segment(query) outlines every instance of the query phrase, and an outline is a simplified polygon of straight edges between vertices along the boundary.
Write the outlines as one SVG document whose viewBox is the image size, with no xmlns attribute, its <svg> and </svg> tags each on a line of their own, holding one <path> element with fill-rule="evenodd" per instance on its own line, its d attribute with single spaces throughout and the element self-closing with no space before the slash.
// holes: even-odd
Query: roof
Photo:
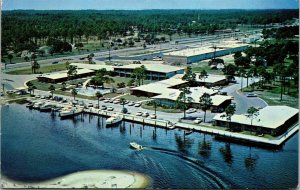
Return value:
<svg viewBox="0 0 300 190">
<path fill-rule="evenodd" d="M 67 70 L 66 71 L 58 72 L 59 73 L 44 75 L 37 78 L 46 78 L 54 80 L 63 78 L 67 78 L 68 77 Z M 93 70 L 85 69 L 77 69 L 77 75 L 85 74 L 89 73 L 93 73 L 94 72 Z"/>
<path fill-rule="evenodd" d="M 204 54 L 212 53 L 214 52 L 214 48 L 213 50 L 212 45 L 208 45 L 203 47 L 197 48 L 192 48 L 176 51 L 165 53 L 164 54 L 164 55 L 177 56 L 189 57 Z M 249 45 L 238 41 L 224 41 L 218 44 L 213 44 L 217 46 L 216 52 L 217 51 L 219 51 L 234 48 L 246 46 L 248 46 Z"/>
<path fill-rule="evenodd" d="M 131 89 L 134 90 L 138 90 L 151 93 L 159 94 L 164 93 L 168 93 L 171 87 L 186 83 L 188 82 L 181 79 L 175 78 L 171 78 L 165 80 L 159 81 L 152 83 L 144 85 L 137 87 Z"/>
<path fill-rule="evenodd" d="M 200 74 L 201 73 L 196 73 L 196 81 L 199 82 L 211 83 L 215 83 L 220 81 L 227 80 L 225 75 L 214 75 L 210 74 L 205 78 L 201 78 L 201 79 L 199 78 Z"/>
<path fill-rule="evenodd" d="M 275 129 L 282 125 L 288 120 L 292 117 L 298 114 L 299 110 L 291 107 L 285 106 L 268 106 L 258 111 L 259 115 L 252 121 L 252 125 L 271 129 Z M 248 125 L 251 125 L 251 119 L 246 116 L 245 114 L 239 115 L 236 114 L 231 117 L 231 122 L 236 123 Z M 219 114 L 214 117 L 214 120 L 225 121 L 226 121 L 226 117 L 220 117 L 225 114 L 224 113 L 220 114 Z"/>
<path fill-rule="evenodd" d="M 218 106 L 222 104 L 224 102 L 228 100 L 231 100 L 232 98 L 232 96 L 218 95 L 213 95 L 215 96 L 211 96 L 212 101 L 213 105 L 214 106 Z"/>
<path fill-rule="evenodd" d="M 114 67 L 110 65 L 100 64 L 92 64 L 76 63 L 72 63 L 69 65 L 77 66 L 77 68 L 86 69 L 95 70 L 106 69 L 108 71 L 113 71 L 114 69 Z"/>
<path fill-rule="evenodd" d="M 225 75 L 216 75 L 208 74 L 208 75 L 205 79 L 201 78 L 201 80 L 199 77 L 200 73 L 194 73 L 196 74 L 196 78 L 195 76 L 197 82 L 213 83 L 219 82 L 220 81 L 227 80 Z M 171 78 L 174 78 L 181 79 L 184 75 L 185 74 L 176 74 L 176 75 Z"/>
<path fill-rule="evenodd" d="M 150 71 L 163 73 L 176 72 L 174 71 L 184 70 L 184 68 L 173 66 L 162 64 L 156 63 L 152 63 L 154 64 L 131 64 L 120 66 L 115 66 L 116 69 L 134 69 L 139 67 L 143 65 L 144 65 L 147 71 Z"/>
</svg>

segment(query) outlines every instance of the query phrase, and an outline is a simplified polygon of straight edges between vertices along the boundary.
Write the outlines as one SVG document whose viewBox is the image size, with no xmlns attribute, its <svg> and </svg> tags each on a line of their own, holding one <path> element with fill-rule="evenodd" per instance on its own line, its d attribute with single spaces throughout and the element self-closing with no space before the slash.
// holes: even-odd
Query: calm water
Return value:
<svg viewBox="0 0 300 190">
<path fill-rule="evenodd" d="M 298 180 L 298 135 L 294 135 L 281 150 L 275 151 L 222 142 L 214 140 L 213 136 L 196 133 L 190 135 L 183 139 L 183 131 L 176 130 L 168 131 L 156 128 L 156 139 L 153 135 L 154 127 L 144 126 L 138 124 L 126 123 L 114 128 L 104 128 L 105 120 L 100 117 L 86 115 L 82 118 L 66 120 L 60 120 L 57 116 L 53 116 L 49 113 L 42 113 L 34 110 L 30 111 L 23 105 L 14 104 L 2 108 L 1 168 L 2 173 L 14 179 L 29 181 L 41 180 L 55 177 L 82 170 L 102 169 L 130 170 L 148 174 L 153 179 L 152 188 L 159 188 L 256 188 L 289 188 L 296 187 Z M 147 150 L 137 151 L 130 149 L 129 144 L 132 140 L 148 147 Z"/>
</svg>

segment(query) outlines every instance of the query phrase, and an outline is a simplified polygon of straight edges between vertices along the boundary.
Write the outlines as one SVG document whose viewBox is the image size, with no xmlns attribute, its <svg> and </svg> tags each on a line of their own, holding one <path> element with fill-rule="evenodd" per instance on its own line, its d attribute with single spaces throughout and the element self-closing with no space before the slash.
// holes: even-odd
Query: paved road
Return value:
<svg viewBox="0 0 300 190">
<path fill-rule="evenodd" d="M 236 103 L 236 114 L 241 114 L 246 113 L 248 108 L 252 106 L 257 107 L 266 107 L 267 105 L 267 103 L 263 100 L 257 97 L 246 97 L 246 94 L 248 93 L 240 93 L 239 90 L 241 89 L 241 78 L 237 77 L 236 78 L 237 83 L 229 86 L 221 90 L 222 91 L 229 93 L 227 94 L 234 97 L 234 101 L 232 101 Z M 258 79 L 249 79 L 248 83 L 249 85 L 253 83 L 258 81 Z M 242 86 L 245 87 L 247 86 L 246 81 L 246 79 L 243 79 L 243 84 Z"/>
</svg>

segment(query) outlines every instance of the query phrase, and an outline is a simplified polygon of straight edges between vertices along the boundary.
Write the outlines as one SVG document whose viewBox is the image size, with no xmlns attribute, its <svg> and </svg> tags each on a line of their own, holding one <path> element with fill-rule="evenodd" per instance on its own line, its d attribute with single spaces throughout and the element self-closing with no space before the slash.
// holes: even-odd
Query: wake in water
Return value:
<svg viewBox="0 0 300 190">
<path fill-rule="evenodd" d="M 183 160 L 191 167 L 196 170 L 203 174 L 202 176 L 208 180 L 212 184 L 217 188 L 224 189 L 230 188 L 230 182 L 225 179 L 221 179 L 222 177 L 218 175 L 218 174 L 207 167 L 204 166 L 204 162 L 191 157 L 186 156 L 180 152 L 175 150 L 173 150 L 157 147 L 143 146 L 143 150 L 156 151 L 160 151 L 158 152 L 163 153 L 169 155 L 174 156 Z M 145 159 L 147 158 L 142 158 Z"/>
</svg>

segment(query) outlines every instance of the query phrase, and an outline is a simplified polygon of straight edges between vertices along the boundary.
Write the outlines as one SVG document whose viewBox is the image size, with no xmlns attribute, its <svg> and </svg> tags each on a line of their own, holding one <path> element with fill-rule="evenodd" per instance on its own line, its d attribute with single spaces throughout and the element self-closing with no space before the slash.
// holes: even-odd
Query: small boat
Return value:
<svg viewBox="0 0 300 190">
<path fill-rule="evenodd" d="M 67 108 L 63 109 L 59 112 L 59 116 L 62 118 L 74 116 L 81 113 L 82 111 L 83 110 L 75 107 L 71 108 Z"/>
<path fill-rule="evenodd" d="M 185 135 L 189 135 L 194 132 L 192 131 L 194 130 L 188 130 L 190 131 L 185 131 Z"/>
<path fill-rule="evenodd" d="M 106 123 L 108 126 L 111 125 L 118 123 L 122 121 L 122 117 L 121 116 L 117 114 L 113 114 L 110 118 L 106 119 Z"/>
<path fill-rule="evenodd" d="M 38 102 L 34 103 L 34 104 L 32 108 L 35 109 L 40 109 L 40 107 L 45 103 L 41 102 Z"/>
<path fill-rule="evenodd" d="M 53 106 L 51 103 L 47 103 L 45 104 L 40 107 L 40 111 L 43 112 L 47 112 L 52 110 Z"/>
<path fill-rule="evenodd" d="M 176 127 L 176 123 L 173 123 L 169 121 L 167 125 L 167 128 L 171 130 L 175 129 Z"/>
<path fill-rule="evenodd" d="M 144 147 L 134 142 L 131 142 L 130 145 L 130 147 L 135 149 L 138 150 L 142 150 L 143 148 Z"/>
<path fill-rule="evenodd" d="M 30 109 L 33 107 L 34 103 L 32 101 L 31 103 L 29 103 L 25 106 Z"/>
</svg>

